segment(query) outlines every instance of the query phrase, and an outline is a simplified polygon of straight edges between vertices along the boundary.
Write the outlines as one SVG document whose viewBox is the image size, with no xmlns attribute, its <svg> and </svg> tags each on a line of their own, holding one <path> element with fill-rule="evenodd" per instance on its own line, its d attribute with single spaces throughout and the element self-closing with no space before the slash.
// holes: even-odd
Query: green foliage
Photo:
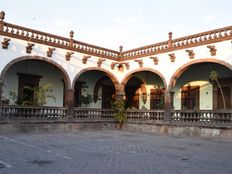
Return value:
<svg viewBox="0 0 232 174">
<path fill-rule="evenodd" d="M 45 85 L 32 88 L 30 87 L 26 87 L 27 89 L 32 91 L 33 93 L 33 97 L 31 101 L 27 100 L 23 100 L 22 103 L 22 105 L 29 105 L 40 106 L 44 106 L 46 103 L 47 98 L 50 98 L 54 100 L 55 101 L 56 101 L 55 97 L 51 95 L 48 94 L 51 92 L 52 92 L 52 85 L 49 83 L 45 84 Z"/>
<path fill-rule="evenodd" d="M 113 107 L 116 111 L 115 118 L 118 123 L 121 124 L 125 123 L 127 120 L 127 118 L 125 106 L 125 102 L 122 98 L 121 100 L 118 100 L 114 102 Z"/>
<path fill-rule="evenodd" d="M 226 108 L 226 106 L 224 94 L 222 90 L 221 86 L 218 80 L 218 75 L 217 71 L 213 70 L 210 72 L 210 79 L 212 82 L 216 82 L 220 90 L 222 97 L 224 108 L 225 110 Z"/>
<path fill-rule="evenodd" d="M 52 85 L 48 83 L 48 84 L 43 85 L 45 86 L 34 87 L 33 91 L 34 93 L 33 97 L 33 101 L 34 105 L 42 106 L 46 104 L 46 99 L 49 98 L 53 99 L 54 101 L 56 100 L 54 96 L 47 94 L 50 92 L 52 92 Z"/>
<path fill-rule="evenodd" d="M 93 99 L 92 94 L 91 96 L 88 92 L 86 96 L 82 95 L 81 96 L 81 103 L 86 104 L 84 105 L 88 105 L 93 102 Z"/>
<path fill-rule="evenodd" d="M 9 100 L 12 100 L 14 104 L 16 104 L 18 99 L 18 98 L 15 92 L 11 91 L 9 93 Z"/>
<path fill-rule="evenodd" d="M 83 90 L 86 94 L 83 95 L 83 93 L 80 98 L 80 102 L 83 104 L 88 105 L 94 101 L 94 99 L 92 95 L 88 93 L 86 93 L 86 92 L 89 87 L 87 84 L 86 80 L 85 83 L 84 81 L 81 85 L 82 92 Z"/>
<path fill-rule="evenodd" d="M 218 79 L 218 73 L 214 70 L 213 69 L 210 73 L 210 80 L 215 81 L 219 80 Z"/>
</svg>

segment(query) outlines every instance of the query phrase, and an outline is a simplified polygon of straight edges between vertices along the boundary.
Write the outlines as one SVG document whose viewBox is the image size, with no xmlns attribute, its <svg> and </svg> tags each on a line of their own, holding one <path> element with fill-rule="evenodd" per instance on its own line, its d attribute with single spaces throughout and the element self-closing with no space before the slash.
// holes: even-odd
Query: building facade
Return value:
<svg viewBox="0 0 232 174">
<path fill-rule="evenodd" d="M 169 116 L 173 110 L 178 111 L 193 110 L 191 111 L 232 110 L 232 28 L 231 26 L 173 39 L 171 31 L 166 41 L 130 50 L 124 51 L 121 45 L 118 51 L 109 49 L 74 40 L 74 32 L 70 31 L 70 37 L 66 38 L 24 27 L 8 23 L 4 20 L 5 14 L 1 11 L 0 18 L 0 38 L 2 47 L 0 51 L 1 60 L 0 65 L 0 105 L 24 105 L 29 104 L 34 95 L 33 91 L 29 89 L 41 86 L 52 85 L 49 95 L 54 97 L 48 97 L 44 105 L 53 107 L 82 108 L 108 109 L 112 107 L 112 102 L 119 99 L 125 99 L 127 108 L 133 110 L 162 110 Z M 211 72 L 216 72 L 217 76 L 216 81 L 211 79 Z"/>
</svg>

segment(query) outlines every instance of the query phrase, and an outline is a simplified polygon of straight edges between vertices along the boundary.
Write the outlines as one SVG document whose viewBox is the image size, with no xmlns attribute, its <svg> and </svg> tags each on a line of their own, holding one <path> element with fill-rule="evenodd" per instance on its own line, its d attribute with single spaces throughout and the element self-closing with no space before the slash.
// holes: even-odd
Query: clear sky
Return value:
<svg viewBox="0 0 232 174">
<path fill-rule="evenodd" d="M 74 39 L 104 47 L 118 50 L 119 45 L 123 45 L 125 50 L 167 40 L 169 31 L 173 31 L 173 38 L 179 37 L 218 28 L 232 25 L 232 17 L 231 12 L 232 4 L 232 0 L 0 0 L 0 10 L 4 10 L 6 14 L 5 21 L 12 23 L 63 36 L 68 38 L 70 30 L 75 31 Z"/>
</svg>

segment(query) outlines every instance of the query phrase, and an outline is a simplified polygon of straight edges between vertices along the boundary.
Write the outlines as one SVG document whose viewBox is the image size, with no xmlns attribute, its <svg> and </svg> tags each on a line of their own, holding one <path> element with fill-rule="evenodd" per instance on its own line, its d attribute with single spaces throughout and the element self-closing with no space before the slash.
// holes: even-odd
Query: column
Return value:
<svg viewBox="0 0 232 174">
<path fill-rule="evenodd" d="M 65 89 L 64 103 L 65 107 L 69 108 L 68 109 L 67 114 L 68 117 L 72 117 L 74 113 L 74 94 L 75 90 L 73 89 Z"/>
<path fill-rule="evenodd" d="M 174 97 L 171 97 L 171 93 L 169 90 L 165 92 L 165 109 L 164 107 L 165 111 L 165 120 L 171 122 L 171 111 L 173 107 L 172 104 L 172 100 L 174 99 L 170 99 Z"/>
<path fill-rule="evenodd" d="M 0 79 L 0 107 L 2 104 L 2 100 L 3 86 L 3 80 Z"/>
<path fill-rule="evenodd" d="M 125 95 L 124 89 L 124 85 L 120 84 L 116 84 L 115 86 L 116 90 L 115 98 L 116 100 L 120 100 L 124 99 Z"/>
</svg>

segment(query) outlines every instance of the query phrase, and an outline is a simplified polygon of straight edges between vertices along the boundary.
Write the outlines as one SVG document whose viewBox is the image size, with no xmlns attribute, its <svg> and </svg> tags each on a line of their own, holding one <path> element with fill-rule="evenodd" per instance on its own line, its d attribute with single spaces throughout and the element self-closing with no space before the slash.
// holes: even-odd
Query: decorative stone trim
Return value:
<svg viewBox="0 0 232 174">
<path fill-rule="evenodd" d="M 207 48 L 211 49 L 209 50 L 211 54 L 211 56 L 216 56 L 216 52 L 217 50 L 214 45 L 208 45 Z"/>
<path fill-rule="evenodd" d="M 9 41 L 12 39 L 6 38 L 5 37 L 2 43 L 1 41 L 2 45 L 3 50 L 4 49 L 8 49 L 9 43 Z"/>
<path fill-rule="evenodd" d="M 53 52 L 54 50 L 55 52 L 55 48 L 53 48 L 49 47 L 47 53 L 47 57 L 50 57 L 51 59 Z"/>
<path fill-rule="evenodd" d="M 135 60 L 133 61 L 138 63 L 140 68 L 144 67 L 143 66 L 143 60 L 142 59 L 138 60 Z"/>
<path fill-rule="evenodd" d="M 70 46 L 73 47 L 74 40 L 73 39 L 74 35 L 74 31 L 71 30 L 70 33 Z"/>
<path fill-rule="evenodd" d="M 85 64 L 86 64 L 88 59 L 92 57 L 88 55 L 84 55 L 82 59 L 82 63 Z"/>
<path fill-rule="evenodd" d="M 172 32 L 169 32 L 168 34 L 169 38 L 168 43 L 168 48 L 172 48 Z"/>
<path fill-rule="evenodd" d="M 119 65 L 117 66 L 119 71 L 123 72 L 124 70 L 124 64 L 126 68 L 128 71 L 130 66 L 129 63 L 130 62 L 121 62 L 123 63 L 116 62 L 112 62 L 111 67 L 111 68 L 113 71 L 116 65 Z"/>
<path fill-rule="evenodd" d="M 70 61 L 71 55 L 75 53 L 73 52 L 66 52 L 66 56 L 65 54 L 66 61 Z"/>
<path fill-rule="evenodd" d="M 152 59 L 155 65 L 158 65 L 159 60 L 158 57 L 150 57 L 150 59 Z"/>
<path fill-rule="evenodd" d="M 169 40 L 161 42 L 125 51 L 124 52 L 121 46 L 119 51 L 112 50 L 82 42 L 73 39 L 74 32 L 72 30 L 70 33 L 70 37 L 66 38 L 48 33 L 16 25 L 8 23 L 4 21 L 5 16 L 5 12 L 0 12 L 0 27 L 1 35 L 18 39 L 26 41 L 31 41 L 35 43 L 51 46 L 51 45 L 56 48 L 60 48 L 76 52 L 108 59 L 121 62 L 122 61 L 133 60 L 144 57 L 158 55 L 158 54 L 172 52 L 176 50 L 186 49 L 198 46 L 202 46 L 208 44 L 212 44 L 223 41 L 231 40 L 232 32 L 232 26 L 225 27 L 203 32 L 174 39 L 171 32 L 169 34 Z M 215 50 L 211 54 L 216 55 Z"/>
<path fill-rule="evenodd" d="M 111 69 L 114 70 L 116 64 L 118 64 L 118 62 L 112 62 L 111 65 Z"/>
<path fill-rule="evenodd" d="M 128 71 L 130 66 L 129 63 L 130 62 L 123 62 L 125 63 L 121 63 L 124 64 L 126 67 Z"/>
<path fill-rule="evenodd" d="M 102 63 L 103 62 L 107 60 L 105 59 L 98 59 L 97 64 L 98 67 L 101 67 Z"/>
<path fill-rule="evenodd" d="M 190 59 L 194 59 L 195 54 L 193 50 L 192 50 L 186 49 L 188 50 L 184 50 L 188 53 Z"/>
<path fill-rule="evenodd" d="M 28 43 L 26 47 L 26 53 L 31 54 L 32 48 L 36 45 L 32 43 Z"/>
<path fill-rule="evenodd" d="M 170 57 L 171 62 L 175 62 L 176 57 L 174 53 L 172 53 L 167 55 L 171 56 Z"/>
</svg>

